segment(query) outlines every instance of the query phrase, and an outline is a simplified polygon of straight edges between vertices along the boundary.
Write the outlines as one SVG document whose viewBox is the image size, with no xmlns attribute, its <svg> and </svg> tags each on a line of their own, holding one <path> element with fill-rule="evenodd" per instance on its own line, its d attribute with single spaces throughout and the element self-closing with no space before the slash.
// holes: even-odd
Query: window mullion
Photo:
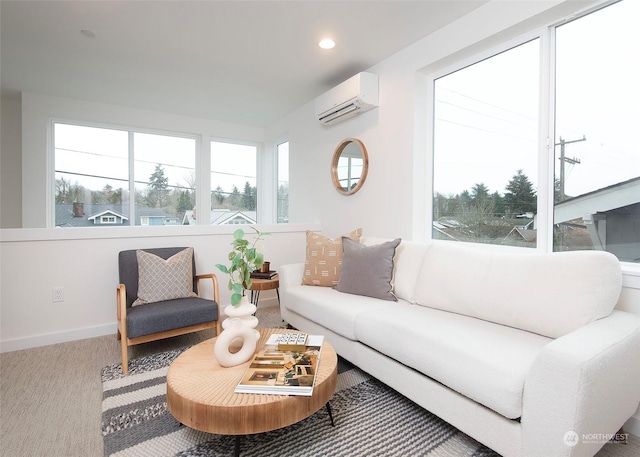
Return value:
<svg viewBox="0 0 640 457">
<path fill-rule="evenodd" d="M 544 252 L 553 252 L 554 194 L 554 65 L 555 56 L 553 42 L 553 28 L 545 28 L 540 34 L 540 44 L 541 48 L 540 57 L 539 133 L 538 137 L 539 143 L 539 150 L 538 173 L 539 178 L 538 201 L 538 211 L 536 223 L 537 235 L 537 250 Z"/>
<path fill-rule="evenodd" d="M 130 130 L 128 132 L 128 147 L 129 185 L 129 226 L 135 226 L 136 216 L 136 208 L 135 199 L 136 201 L 135 184 L 134 165 L 135 161 L 134 140 L 134 132 Z"/>
</svg>

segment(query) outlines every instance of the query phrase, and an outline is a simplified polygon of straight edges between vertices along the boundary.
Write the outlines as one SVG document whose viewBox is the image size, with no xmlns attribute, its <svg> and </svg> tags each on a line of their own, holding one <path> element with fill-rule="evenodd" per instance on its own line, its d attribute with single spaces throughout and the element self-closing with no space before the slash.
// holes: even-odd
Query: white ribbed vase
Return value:
<svg viewBox="0 0 640 457">
<path fill-rule="evenodd" d="M 224 311 L 227 318 L 222 323 L 223 330 L 225 330 L 231 326 L 231 319 L 240 319 L 241 324 L 254 330 L 257 341 L 260 337 L 260 333 L 256 329 L 259 321 L 254 315 L 257 309 L 255 305 L 250 302 L 247 296 L 243 296 L 240 302 L 237 306 L 229 305 L 225 307 Z"/>
</svg>

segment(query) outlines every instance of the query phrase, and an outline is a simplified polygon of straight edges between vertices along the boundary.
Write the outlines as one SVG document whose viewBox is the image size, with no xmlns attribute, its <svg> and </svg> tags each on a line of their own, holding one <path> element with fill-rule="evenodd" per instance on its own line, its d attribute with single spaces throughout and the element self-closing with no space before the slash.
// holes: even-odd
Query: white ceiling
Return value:
<svg viewBox="0 0 640 457">
<path fill-rule="evenodd" d="M 187 1 L 21 1 L 1 0 L 1 28 L 0 80 L 3 96 L 9 96 L 25 91 L 84 99 L 264 127 L 356 73 L 362 71 L 483 4 L 483 0 L 461 1 Z M 324 36 L 331 36 L 338 44 L 332 51 L 321 50 L 317 44 Z M 95 34 L 94 38 L 85 37 L 80 30 L 89 30 Z"/>
</svg>

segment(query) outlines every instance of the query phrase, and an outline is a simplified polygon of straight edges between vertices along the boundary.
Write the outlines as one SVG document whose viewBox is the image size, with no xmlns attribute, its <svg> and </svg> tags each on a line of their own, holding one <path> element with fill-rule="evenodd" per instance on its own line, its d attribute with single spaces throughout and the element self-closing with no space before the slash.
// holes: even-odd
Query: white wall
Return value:
<svg viewBox="0 0 640 457">
<path fill-rule="evenodd" d="M 22 221 L 21 194 L 22 180 L 21 175 L 22 171 L 21 160 L 21 98 L 11 98 L 3 97 L 0 101 L 1 114 L 0 119 L 1 132 L 0 155 L 0 228 L 20 228 Z"/>
<path fill-rule="evenodd" d="M 116 301 L 115 292 L 118 281 L 117 255 L 119 251 L 129 249 L 172 246 L 194 246 L 197 273 L 215 273 L 220 281 L 221 306 L 231 303 L 227 284 L 228 279 L 215 268 L 216 263 L 226 264 L 234 227 L 228 226 L 206 227 L 153 227 L 44 229 L 6 229 L 0 231 L 0 288 L 0 345 L 3 352 L 108 334 L 116 334 Z M 276 270 L 282 264 L 305 261 L 305 229 L 319 230 L 319 225 L 298 225 L 258 226 L 259 230 L 271 232 L 261 244 L 265 257 Z M 64 302 L 54 303 L 52 297 L 54 287 L 64 287 Z M 261 296 L 261 304 L 277 303 L 275 293 L 264 292 Z M 204 290 L 210 296 L 211 290 Z"/>
</svg>

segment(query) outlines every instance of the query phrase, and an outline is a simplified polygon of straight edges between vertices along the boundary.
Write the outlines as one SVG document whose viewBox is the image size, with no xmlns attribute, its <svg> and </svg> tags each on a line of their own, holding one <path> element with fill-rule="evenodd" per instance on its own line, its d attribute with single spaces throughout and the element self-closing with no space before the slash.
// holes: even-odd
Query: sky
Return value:
<svg viewBox="0 0 640 457">
<path fill-rule="evenodd" d="M 92 190 L 101 190 L 107 183 L 115 189 L 128 186 L 128 132 L 120 130 L 71 125 L 59 123 L 55 125 L 56 169 L 68 172 L 65 176 L 72 184 L 76 182 Z M 195 162 L 196 140 L 191 138 L 135 132 L 134 137 L 134 172 L 136 181 L 146 182 L 160 163 L 171 186 L 190 187 L 195 183 Z M 214 190 L 219 184 L 225 192 L 231 192 L 235 184 L 242 193 L 246 181 L 256 187 L 256 146 L 216 142 L 211 142 L 212 163 L 214 170 L 211 177 L 211 185 Z M 145 184 L 140 184 L 139 188 L 145 188 Z"/>
<path fill-rule="evenodd" d="M 640 15 L 640 1 L 626 0 L 600 11 L 561 26 L 557 31 L 556 127 L 554 143 L 576 140 L 585 137 L 586 141 L 569 144 L 565 148 L 566 157 L 578 159 L 581 163 L 565 164 L 565 193 L 570 196 L 579 195 L 640 176 L 640 150 L 636 132 L 640 123 L 640 30 L 636 23 Z M 498 191 L 503 195 L 507 184 L 520 168 L 537 188 L 538 146 L 538 108 L 540 45 L 536 40 L 436 80 L 436 96 L 434 150 L 434 190 L 446 195 L 457 194 L 483 182 L 491 192 Z M 559 168 L 560 161 L 556 158 L 553 163 Z M 561 173 L 556 167 L 556 178 Z M 558 156 L 561 148 L 555 147 Z"/>
</svg>

